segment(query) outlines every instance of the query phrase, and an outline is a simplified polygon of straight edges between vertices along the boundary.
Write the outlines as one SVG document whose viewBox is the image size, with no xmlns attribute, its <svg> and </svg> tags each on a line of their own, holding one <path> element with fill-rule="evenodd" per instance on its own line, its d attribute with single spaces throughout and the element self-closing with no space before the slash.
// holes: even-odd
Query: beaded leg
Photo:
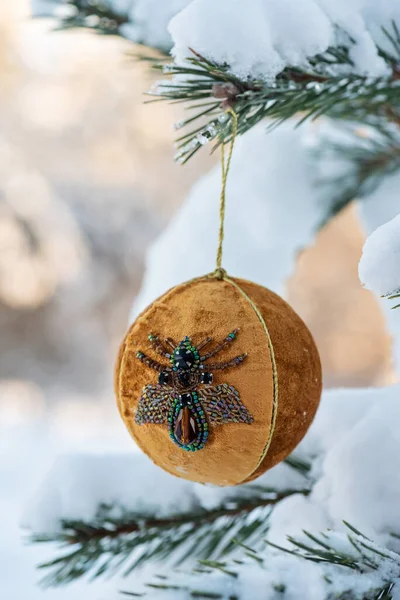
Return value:
<svg viewBox="0 0 400 600">
<path fill-rule="evenodd" d="M 172 338 L 168 337 L 169 338 L 165 338 L 165 343 L 166 343 L 174 350 L 177 346 L 178 345 Z"/>
<path fill-rule="evenodd" d="M 198 350 L 200 350 L 205 346 L 212 341 L 212 338 L 210 337 L 208 337 L 200 343 L 197 347 Z"/>
<path fill-rule="evenodd" d="M 213 356 L 223 349 L 224 348 L 234 340 L 239 330 L 240 329 L 236 329 L 229 333 L 228 335 L 225 339 L 212 350 L 208 353 L 200 357 L 200 361 L 204 361 Z"/>
<path fill-rule="evenodd" d="M 165 366 L 149 357 L 139 350 L 136 354 L 136 357 L 142 362 L 151 368 L 157 371 L 157 372 L 161 372 L 165 370 L 166 368 Z"/>
<path fill-rule="evenodd" d="M 224 363 L 217 363 L 209 364 L 205 365 L 209 371 L 219 370 L 223 370 L 230 367 L 239 366 L 240 363 L 243 362 L 247 355 L 246 353 L 241 355 L 240 355 Z"/>
<path fill-rule="evenodd" d="M 148 338 L 155 350 L 162 356 L 169 359 L 171 356 L 170 352 L 168 350 L 164 345 L 157 335 L 149 334 Z"/>
</svg>

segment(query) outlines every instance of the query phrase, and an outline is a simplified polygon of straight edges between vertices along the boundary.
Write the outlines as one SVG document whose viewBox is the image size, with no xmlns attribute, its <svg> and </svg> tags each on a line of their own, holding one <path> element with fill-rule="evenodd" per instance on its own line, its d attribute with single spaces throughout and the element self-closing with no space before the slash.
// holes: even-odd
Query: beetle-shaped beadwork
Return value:
<svg viewBox="0 0 400 600">
<path fill-rule="evenodd" d="M 135 354 L 139 360 L 159 373 L 158 383 L 146 385 L 139 400 L 134 421 L 139 425 L 147 423 L 168 424 L 170 437 L 174 443 L 184 450 L 193 451 L 202 449 L 206 443 L 209 435 L 209 426 L 230 423 L 253 423 L 253 417 L 241 402 L 238 390 L 226 383 L 211 385 L 213 381 L 213 371 L 226 369 L 240 365 L 247 355 L 241 354 L 226 362 L 220 363 L 206 363 L 207 360 L 214 356 L 234 340 L 239 330 L 230 332 L 226 338 L 206 354 L 201 355 L 199 351 L 213 340 L 209 337 L 196 346 L 192 342 L 191 338 L 187 336 L 178 344 L 168 337 L 163 343 L 157 335 L 150 334 L 148 337 L 155 351 L 169 360 L 170 364 L 166 366 L 154 360 L 140 351 Z"/>
</svg>

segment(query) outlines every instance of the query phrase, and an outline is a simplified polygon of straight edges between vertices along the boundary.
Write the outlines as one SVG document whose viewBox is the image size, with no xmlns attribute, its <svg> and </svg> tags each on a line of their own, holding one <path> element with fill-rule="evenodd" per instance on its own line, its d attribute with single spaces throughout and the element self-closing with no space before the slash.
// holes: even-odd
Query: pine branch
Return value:
<svg viewBox="0 0 400 600">
<path fill-rule="evenodd" d="M 219 64 L 200 55 L 194 49 L 184 65 L 170 64 L 153 64 L 153 68 L 160 70 L 173 80 L 163 80 L 150 94 L 160 100 L 185 103 L 188 110 L 194 114 L 177 124 L 176 129 L 191 128 L 177 139 L 177 159 L 186 162 L 206 143 L 214 141 L 214 150 L 220 143 L 229 141 L 232 133 L 232 124 L 226 113 L 227 108 L 234 108 L 238 118 L 238 133 L 243 134 L 265 118 L 269 118 L 273 127 L 292 117 L 297 116 L 299 124 L 310 118 L 315 119 L 322 115 L 337 119 L 357 121 L 374 125 L 383 119 L 399 125 L 400 120 L 400 34 L 394 22 L 391 27 L 384 31 L 393 51 L 378 50 L 380 54 L 387 63 L 391 73 L 387 76 L 373 78 L 354 73 L 349 51 L 345 46 L 331 47 L 324 53 L 311 58 L 307 67 L 287 67 L 271 82 L 250 79 L 244 80 L 234 75 L 227 64 Z"/>
<path fill-rule="evenodd" d="M 394 293 L 382 296 L 382 298 L 385 298 L 389 300 L 398 300 L 400 297 L 400 290 L 399 290 Z M 400 307 L 400 303 L 397 303 L 391 307 L 391 311 Z"/>
<path fill-rule="evenodd" d="M 305 531 L 302 539 L 288 538 L 294 548 L 285 548 L 270 543 L 269 546 L 281 552 L 287 553 L 301 560 L 306 559 L 321 566 L 321 578 L 326 581 L 327 594 L 324 600 L 393 600 L 392 592 L 398 585 L 400 573 L 400 555 L 375 543 L 349 524 L 345 523 L 349 531 L 348 535 L 338 534 L 329 531 L 315 535 Z M 243 553 L 237 560 L 223 561 L 202 560 L 192 572 L 184 574 L 184 583 L 180 584 L 178 575 L 174 574 L 173 582 L 167 575 L 158 575 L 157 580 L 144 586 L 161 592 L 171 590 L 185 592 L 187 598 L 215 598 L 221 600 L 239 599 L 239 591 L 243 590 L 242 577 L 248 573 L 250 561 L 257 567 L 267 572 L 271 561 L 271 554 L 258 551 L 243 544 L 239 544 Z M 210 573 L 239 583 L 232 585 L 227 585 L 220 581 L 217 589 L 230 590 L 226 592 L 215 592 L 215 580 L 211 580 L 207 587 L 207 577 Z M 337 582 L 336 576 L 341 570 L 354 572 L 351 577 L 341 579 L 342 592 L 330 591 L 330 585 Z M 285 582 L 272 585 L 277 595 L 285 593 Z M 140 593 L 122 592 L 130 597 L 147 596 L 146 592 Z M 199 574 L 201 582 L 205 590 L 199 591 L 196 586 Z M 358 587 L 358 577 L 366 583 Z M 370 577 L 375 572 L 379 577 Z M 345 581 L 349 581 L 348 588 Z M 237 588 L 238 595 L 234 595 Z M 332 567 L 329 571 L 326 567 Z M 364 589 L 368 591 L 356 591 Z"/>
<path fill-rule="evenodd" d="M 106 1 L 90 0 L 68 0 L 65 4 L 69 9 L 58 18 L 57 30 L 68 30 L 76 28 L 86 28 L 105 35 L 120 35 L 119 28 L 124 24 L 129 22 L 129 15 L 114 11 L 111 4 Z"/>
<path fill-rule="evenodd" d="M 125 512 L 116 519 L 114 507 L 102 506 L 94 520 L 89 523 L 82 521 L 62 521 L 60 532 L 55 534 L 33 535 L 30 541 L 35 543 L 56 542 L 63 551 L 58 557 L 39 567 L 50 571 L 43 580 L 44 585 L 58 585 L 68 583 L 88 573 L 95 579 L 106 572 L 110 575 L 122 570 L 125 576 L 146 562 L 158 559 L 172 559 L 178 564 L 189 558 L 218 558 L 230 554 L 236 547 L 233 537 L 243 542 L 249 541 L 257 545 L 264 538 L 268 528 L 268 517 L 274 505 L 292 494 L 309 494 L 311 482 L 306 479 L 304 488 L 279 492 L 259 486 L 248 486 L 237 498 L 230 498 L 216 508 L 209 510 L 199 508 L 190 512 L 162 518 L 145 514 Z"/>
<path fill-rule="evenodd" d="M 391 71 L 387 77 L 371 78 L 354 73 L 349 46 L 330 47 L 325 53 L 310 58 L 307 67 L 286 67 L 272 83 L 252 79 L 242 80 L 231 73 L 228 64 L 220 65 L 193 51 L 184 66 L 165 63 L 165 59 L 145 58 L 153 68 L 169 76 L 150 94 L 156 97 L 153 101 L 164 100 L 183 103 L 192 115 L 176 124 L 176 130 L 187 129 L 177 140 L 177 159 L 185 164 L 205 143 L 214 142 L 213 150 L 231 138 L 232 125 L 225 109 L 233 107 L 238 115 L 238 133 L 243 134 L 267 116 L 271 121 L 270 127 L 275 127 L 290 117 L 297 117 L 299 124 L 309 118 L 314 119 L 324 115 L 343 122 L 346 128 L 346 120 L 369 126 L 380 134 L 381 139 L 362 140 L 356 133 L 347 149 L 340 144 L 327 144 L 326 148 L 319 146 L 318 161 L 322 156 L 347 157 L 352 168 L 342 177 L 322 180 L 323 188 L 330 192 L 328 217 L 321 225 L 340 211 L 356 197 L 363 197 L 372 192 L 384 176 L 398 169 L 400 160 L 400 33 L 394 21 L 383 31 L 390 49 L 377 49 Z M 70 0 L 67 4 L 75 12 L 60 18 L 59 29 L 86 27 L 105 34 L 120 34 L 119 27 L 130 22 L 129 16 L 115 12 L 106 0 Z M 170 48 L 161 48 L 164 53 Z"/>
<path fill-rule="evenodd" d="M 397 583 L 400 576 L 400 554 L 378 545 L 348 523 L 344 521 L 345 526 L 351 531 L 347 534 L 347 548 L 343 542 L 343 537 L 330 532 L 314 535 L 304 530 L 305 539 L 288 537 L 289 542 L 293 545 L 294 549 L 284 548 L 269 542 L 270 546 L 286 553 L 320 564 L 329 564 L 347 568 L 361 575 L 374 571 L 379 572 L 383 583 L 381 587 L 371 590 L 361 597 L 350 590 L 338 598 L 349 600 L 392 600 L 391 592 Z"/>
<path fill-rule="evenodd" d="M 312 464 L 308 461 L 302 458 L 295 453 L 288 456 L 283 462 L 292 469 L 296 471 L 301 475 L 305 477 L 309 476 L 312 468 Z"/>
<path fill-rule="evenodd" d="M 66 10 L 61 10 L 55 13 L 56 23 L 55 30 L 58 31 L 70 30 L 78 28 L 82 29 L 87 29 L 98 34 L 120 36 L 126 38 L 126 31 L 123 30 L 122 26 L 128 24 L 135 25 L 132 17 L 128 12 L 118 11 L 114 10 L 112 0 L 60 0 L 60 6 Z M 164 56 L 166 59 L 171 48 L 172 40 L 171 44 L 159 42 L 155 48 L 158 62 L 162 61 Z M 146 39 L 135 42 L 140 45 L 146 45 Z"/>
<path fill-rule="evenodd" d="M 356 198 L 361 199 L 371 194 L 379 185 L 384 177 L 395 173 L 400 167 L 400 127 L 382 120 L 373 127 L 344 122 L 331 124 L 327 136 L 323 131 L 319 133 L 318 144 L 310 150 L 311 158 L 316 166 L 316 172 L 321 171 L 323 175 L 315 177 L 315 183 L 318 189 L 322 190 L 322 194 L 326 203 L 330 208 L 322 225 L 338 213 Z M 330 167 L 325 173 L 324 164 L 329 165 L 343 165 L 343 168 L 332 174 Z"/>
</svg>

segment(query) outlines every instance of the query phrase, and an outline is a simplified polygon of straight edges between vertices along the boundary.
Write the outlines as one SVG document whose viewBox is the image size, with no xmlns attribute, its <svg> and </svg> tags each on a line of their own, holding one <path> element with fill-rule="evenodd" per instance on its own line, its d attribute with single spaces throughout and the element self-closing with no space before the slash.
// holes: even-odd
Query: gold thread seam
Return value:
<svg viewBox="0 0 400 600">
<path fill-rule="evenodd" d="M 236 288 L 251 306 L 260 322 L 266 335 L 269 349 L 272 368 L 273 386 L 273 401 L 271 423 L 269 434 L 266 443 L 255 467 L 246 479 L 256 472 L 262 463 L 268 452 L 275 432 L 277 418 L 279 389 L 278 384 L 278 372 L 272 340 L 266 323 L 260 311 L 257 306 L 244 290 L 233 280 L 225 273 L 224 274 L 223 280 L 228 282 Z"/>
</svg>

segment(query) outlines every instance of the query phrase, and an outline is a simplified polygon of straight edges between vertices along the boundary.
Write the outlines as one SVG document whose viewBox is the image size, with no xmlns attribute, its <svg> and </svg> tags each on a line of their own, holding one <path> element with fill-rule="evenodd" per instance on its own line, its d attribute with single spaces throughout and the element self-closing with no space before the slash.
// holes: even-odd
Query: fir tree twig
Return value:
<svg viewBox="0 0 400 600">
<path fill-rule="evenodd" d="M 327 531 L 316 535 L 305 531 L 302 539 L 289 537 L 292 548 L 286 548 L 270 543 L 269 546 L 279 552 L 287 553 L 301 560 L 305 559 L 323 566 L 330 566 L 334 569 L 354 572 L 347 587 L 345 578 L 342 582 L 342 593 L 328 591 L 334 580 L 332 576 L 340 572 L 321 570 L 321 579 L 325 579 L 327 586 L 327 594 L 325 600 L 393 600 L 392 592 L 398 584 L 400 573 L 400 555 L 377 544 L 368 538 L 350 524 L 345 522 L 349 532 L 346 536 Z M 173 584 L 167 575 L 157 575 L 158 580 L 144 586 L 161 591 L 173 590 L 185 592 L 188 600 L 195 597 L 206 598 L 216 598 L 220 600 L 239 599 L 239 590 L 243 589 L 240 579 L 247 571 L 250 559 L 255 566 L 268 571 L 271 554 L 240 544 L 243 551 L 242 556 L 235 560 L 223 561 L 201 561 L 200 566 L 189 573 L 184 573 L 184 583 L 179 584 L 179 578 L 175 576 Z M 215 596 L 207 596 L 208 593 L 213 594 L 213 580 L 207 585 L 207 576 L 213 573 L 230 579 L 231 585 L 220 585 L 219 588 L 229 590 L 225 592 L 215 592 Z M 285 593 L 285 583 L 273 583 L 273 590 L 278 594 Z M 196 582 L 199 574 L 205 589 L 197 595 Z M 357 578 L 366 578 L 367 585 L 357 586 Z M 147 596 L 146 592 L 141 593 L 123 592 L 129 596 Z M 378 573 L 378 578 L 369 578 L 371 573 Z M 366 591 L 356 591 L 361 590 L 369 587 Z M 232 581 L 238 584 L 232 586 Z M 267 586 L 266 594 L 270 591 Z M 238 594 L 234 595 L 237 588 Z"/>
<path fill-rule="evenodd" d="M 400 298 L 400 290 L 393 292 L 382 297 L 387 299 L 390 300 L 396 300 Z M 396 309 L 400 307 L 400 303 L 397 303 L 391 307 L 392 310 Z"/>
<path fill-rule="evenodd" d="M 40 569 L 50 570 L 43 580 L 44 585 L 58 585 L 67 583 L 89 573 L 95 578 L 105 573 L 109 575 L 121 570 L 125 576 L 139 566 L 151 560 L 173 558 L 177 564 L 189 558 L 219 558 L 232 552 L 237 547 L 233 537 L 242 542 L 250 541 L 256 545 L 264 538 L 268 528 L 268 517 L 274 505 L 292 494 L 309 494 L 310 487 L 306 480 L 305 488 L 279 492 L 259 486 L 248 486 L 246 494 L 228 500 L 211 510 L 199 509 L 165 518 L 144 514 L 123 512 L 116 519 L 114 507 L 101 506 L 96 518 L 92 522 L 78 521 L 62 521 L 60 532 L 53 534 L 33 534 L 30 541 L 35 543 L 56 542 L 61 546 L 62 553 L 54 559 L 41 565 Z"/>
<path fill-rule="evenodd" d="M 238 118 L 238 133 L 243 134 L 265 118 L 269 118 L 273 127 L 296 115 L 299 124 L 310 118 L 314 119 L 322 115 L 374 125 L 382 120 L 400 124 L 400 34 L 394 22 L 391 27 L 384 30 L 393 52 L 379 49 L 380 56 L 388 63 L 389 75 L 374 78 L 355 73 L 348 48 L 344 46 L 332 47 L 325 52 L 310 59 L 307 67 L 287 67 L 271 82 L 252 79 L 243 80 L 232 73 L 228 64 L 219 64 L 200 55 L 194 49 L 183 65 L 159 63 L 151 65 L 172 79 L 161 81 L 151 93 L 158 100 L 183 103 L 193 114 L 176 125 L 178 129 L 188 128 L 187 132 L 177 138 L 177 158 L 185 163 L 207 142 L 214 141 L 214 150 L 220 143 L 229 141 L 232 133 L 231 121 L 226 114 L 226 108 L 234 108 Z"/>
<path fill-rule="evenodd" d="M 69 9 L 59 15 L 56 29 L 61 30 L 68 30 L 76 28 L 86 28 L 101 34 L 110 35 L 120 35 L 119 28 L 124 24 L 129 22 L 129 15 L 113 10 L 112 3 L 105 0 L 69 0 L 64 3 Z"/>
<path fill-rule="evenodd" d="M 330 532 L 326 532 L 316 535 L 304 530 L 304 539 L 287 536 L 294 549 L 285 548 L 269 542 L 269 546 L 297 557 L 300 557 L 315 563 L 330 564 L 346 568 L 356 572 L 361 576 L 365 573 L 379 571 L 383 583 L 381 587 L 369 590 L 366 594 L 358 594 L 349 589 L 346 593 L 338 597 L 348 600 L 392 600 L 391 592 L 400 578 L 400 554 L 378 545 L 345 520 L 344 525 L 350 530 L 347 535 L 348 545 L 347 549 L 343 549 L 343 540 L 338 545 L 336 536 Z"/>
<path fill-rule="evenodd" d="M 328 208 L 325 219 L 321 226 L 338 213 L 356 198 L 361 199 L 371 194 L 381 184 L 383 177 L 396 173 L 400 167 L 400 127 L 382 120 L 373 127 L 355 123 L 340 122 L 332 122 L 330 128 L 335 134 L 334 140 L 329 133 L 325 135 L 323 130 L 319 132 L 317 145 L 309 150 L 311 160 L 315 165 L 316 176 L 314 182 Z M 336 173 L 329 168 L 325 171 L 324 165 L 344 165 Z"/>
<path fill-rule="evenodd" d="M 344 121 L 348 120 L 369 126 L 380 134 L 381 142 L 373 138 L 362 141 L 358 135 L 354 135 L 353 148 L 328 143 L 326 148 L 320 145 L 323 155 L 334 154 L 342 159 L 345 155 L 353 169 L 342 178 L 324 179 L 323 184 L 332 192 L 326 218 L 322 225 L 356 197 L 367 196 L 381 181 L 384 176 L 399 169 L 400 158 L 400 31 L 394 22 L 382 28 L 387 41 L 386 48 L 378 48 L 380 56 L 387 62 L 389 75 L 374 78 L 355 73 L 350 51 L 353 41 L 349 38 L 347 46 L 333 46 L 323 53 L 310 58 L 307 67 L 286 67 L 272 83 L 250 78 L 244 80 L 234 75 L 227 64 L 221 65 L 205 58 L 193 50 L 185 65 L 165 64 L 166 58 L 140 57 L 166 76 L 152 93 L 153 101 L 162 100 L 181 103 L 192 114 L 175 125 L 178 130 L 188 129 L 177 140 L 177 159 L 185 163 L 207 142 L 214 142 L 213 150 L 223 142 L 229 141 L 232 132 L 230 119 L 226 114 L 226 108 L 234 108 L 238 116 L 238 134 L 244 133 L 266 117 L 270 119 L 271 128 L 292 117 L 297 118 L 298 125 L 308 118 L 314 119 L 322 115 Z M 130 22 L 130 16 L 115 12 L 108 0 L 71 0 L 67 3 L 76 12 L 59 18 L 59 28 L 87 27 L 102 33 L 120 35 L 120 26 Z M 157 49 L 167 53 L 169 48 Z"/>
</svg>

